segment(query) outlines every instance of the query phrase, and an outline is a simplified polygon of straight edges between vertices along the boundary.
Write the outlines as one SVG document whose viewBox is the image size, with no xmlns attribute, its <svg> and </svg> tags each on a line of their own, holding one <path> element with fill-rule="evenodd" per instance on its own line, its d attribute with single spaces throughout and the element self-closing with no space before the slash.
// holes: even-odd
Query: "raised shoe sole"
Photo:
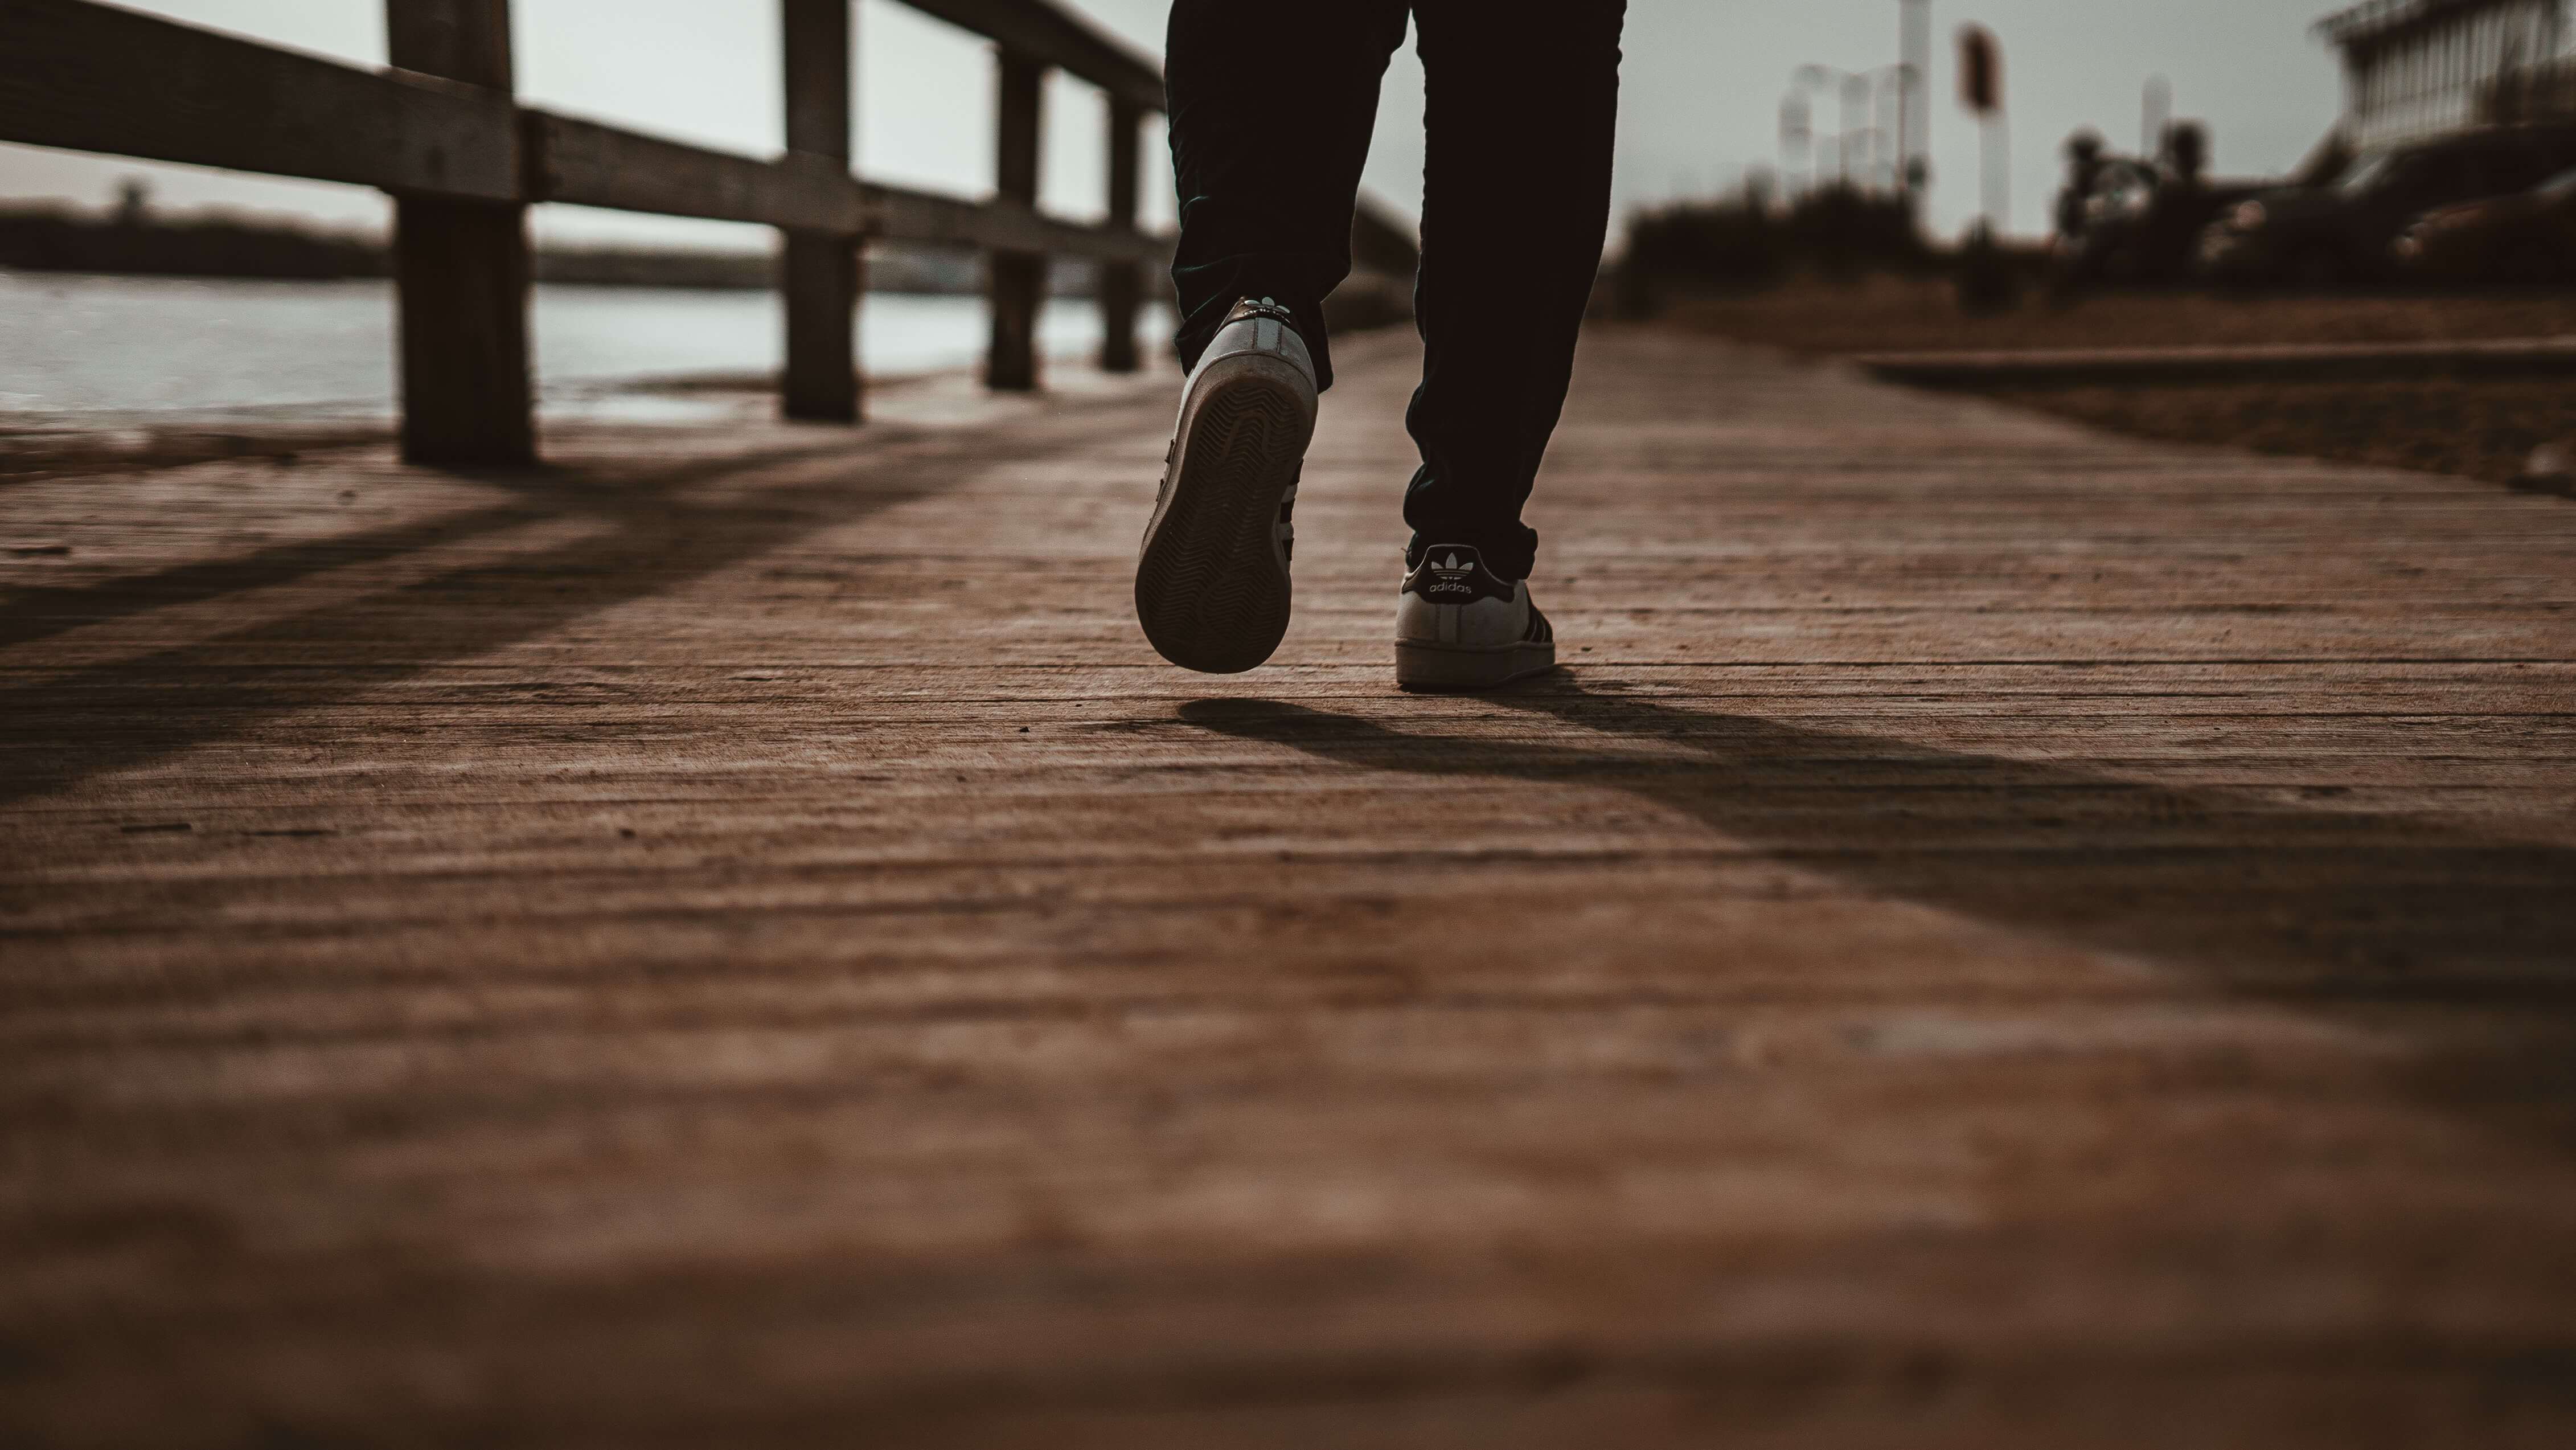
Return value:
<svg viewBox="0 0 2576 1450">
<path fill-rule="evenodd" d="M 1308 404 L 1287 364 L 1253 353 L 1214 359 L 1192 389 L 1176 431 L 1171 479 L 1146 530 L 1135 582 L 1136 613 L 1148 639 L 1165 660 L 1194 671 L 1231 674 L 1254 668 L 1271 656 L 1286 632 L 1291 610 L 1290 577 L 1276 535 L 1283 503 L 1296 480 L 1314 422 Z"/>
<path fill-rule="evenodd" d="M 1418 643 L 1399 640 L 1396 646 L 1396 679 L 1400 688 L 1417 691 L 1470 691 L 1490 689 L 1551 671 L 1556 665 L 1554 641 L 1523 642 L 1487 647 Z"/>
</svg>

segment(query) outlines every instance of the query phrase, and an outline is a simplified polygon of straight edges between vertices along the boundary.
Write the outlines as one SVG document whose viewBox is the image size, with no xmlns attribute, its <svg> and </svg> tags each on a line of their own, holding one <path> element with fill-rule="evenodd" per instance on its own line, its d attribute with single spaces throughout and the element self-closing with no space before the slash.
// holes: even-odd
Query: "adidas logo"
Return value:
<svg viewBox="0 0 2576 1450">
<path fill-rule="evenodd" d="M 1422 589 L 1423 594 L 1452 593 L 1472 593 L 1474 588 L 1471 577 L 1476 567 L 1475 563 L 1462 561 L 1459 555 L 1453 552 L 1444 558 L 1425 560 L 1434 578 Z"/>
</svg>

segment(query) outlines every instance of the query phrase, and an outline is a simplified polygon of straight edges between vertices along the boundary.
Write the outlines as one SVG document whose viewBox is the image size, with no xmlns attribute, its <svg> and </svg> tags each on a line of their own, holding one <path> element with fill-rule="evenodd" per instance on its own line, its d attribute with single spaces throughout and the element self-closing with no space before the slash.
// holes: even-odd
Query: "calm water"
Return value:
<svg viewBox="0 0 2576 1450">
<path fill-rule="evenodd" d="M 391 291 L 385 281 L 279 282 L 111 277 L 0 271 L 0 413 L 334 404 L 383 409 L 394 387 Z M 540 285 L 534 290 L 533 323 L 538 378 L 549 391 L 614 380 L 677 374 L 764 372 L 778 365 L 783 327 L 774 293 Z M 980 298 L 875 294 L 862 312 L 862 365 L 873 375 L 903 374 L 967 366 L 981 357 L 987 324 Z M 1091 303 L 1050 302 L 1041 324 L 1041 342 L 1051 356 L 1082 356 L 1099 341 L 1098 318 Z"/>
</svg>

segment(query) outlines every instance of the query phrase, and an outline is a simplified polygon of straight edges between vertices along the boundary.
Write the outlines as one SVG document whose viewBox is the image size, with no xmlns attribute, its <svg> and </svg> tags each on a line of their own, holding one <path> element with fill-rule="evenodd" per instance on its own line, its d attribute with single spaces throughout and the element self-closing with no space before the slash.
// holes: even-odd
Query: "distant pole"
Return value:
<svg viewBox="0 0 2576 1450">
<path fill-rule="evenodd" d="M 2148 77 L 2142 86 L 2140 158 L 2152 161 L 2161 155 L 2164 131 L 2170 119 L 2172 91 L 2169 79 L 2159 73 Z"/>
<path fill-rule="evenodd" d="M 1873 192 L 1883 186 L 1890 195 L 1902 195 L 1903 112 L 1905 101 L 1905 69 L 1901 64 L 1879 74 L 1872 98 L 1870 137 L 1870 184 Z"/>
<path fill-rule="evenodd" d="M 2002 114 L 1999 110 L 1981 126 L 1981 187 L 1983 208 L 1993 228 L 1999 233 L 2009 225 L 2009 133 Z"/>
<path fill-rule="evenodd" d="M 1895 137 L 1892 182 L 1895 193 L 1901 198 L 1907 195 L 1906 164 L 1910 154 L 1910 116 L 1912 85 L 1912 70 L 1909 46 L 1912 8 L 1900 0 L 1900 45 L 1896 84 Z"/>
<path fill-rule="evenodd" d="M 1883 179 L 1890 197 L 1904 193 L 1904 150 L 1906 146 L 1906 68 L 1899 64 L 1870 97 L 1870 188 L 1876 189 Z"/>
<path fill-rule="evenodd" d="M 1855 111 L 1868 105 L 1873 89 L 1868 79 L 1861 75 L 1845 75 L 1840 86 L 1840 134 L 1837 139 L 1838 173 L 1841 186 L 1848 191 L 1852 186 L 1851 150 L 1854 133 L 1863 129 L 1854 125 Z"/>
<path fill-rule="evenodd" d="M 2000 232 L 2008 218 L 2008 156 L 2002 154 L 2009 143 L 2004 127 L 2003 90 L 2000 47 L 1992 33 L 1981 26 L 1970 23 L 1959 28 L 1961 101 L 1979 118 L 1981 130 L 1981 199 L 1984 211 L 1983 224 L 1989 233 Z"/>
<path fill-rule="evenodd" d="M 786 230 L 782 237 L 781 277 L 786 329 L 786 354 L 781 396 L 781 412 L 790 419 L 850 423 L 860 419 L 860 389 L 856 356 L 856 324 L 861 280 L 858 236 Z M 850 0 L 781 0 L 786 149 L 846 174 L 851 160 Z"/>
<path fill-rule="evenodd" d="M 461 466 L 523 464 L 534 460 L 535 443 L 527 316 L 530 275 L 524 204 L 396 195 L 393 251 L 398 313 L 402 456 L 408 461 Z M 509 95 L 514 90 L 508 0 L 386 0 L 388 61 L 393 67 Z"/>
<path fill-rule="evenodd" d="M 1815 183 L 1814 143 L 1810 107 L 1805 91 L 1794 88 L 1783 96 L 1780 106 L 1779 139 L 1784 183 L 1795 184 L 1803 172 L 1804 190 L 1813 190 Z"/>
<path fill-rule="evenodd" d="M 1911 200 L 1927 179 L 1917 158 L 1927 153 L 1929 146 L 1930 0 L 1900 0 L 1900 97 L 1898 123 L 1899 138 L 1897 162 L 1901 193 Z"/>
</svg>

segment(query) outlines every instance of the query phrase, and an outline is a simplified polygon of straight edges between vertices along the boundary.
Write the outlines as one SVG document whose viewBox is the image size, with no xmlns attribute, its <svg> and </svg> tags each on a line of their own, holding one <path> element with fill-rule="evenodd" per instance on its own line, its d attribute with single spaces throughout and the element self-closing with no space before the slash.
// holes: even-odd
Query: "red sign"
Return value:
<svg viewBox="0 0 2576 1450">
<path fill-rule="evenodd" d="M 2000 110 L 2002 101 L 2002 87 L 2000 47 L 1993 34 L 1981 26 L 1970 24 L 1961 26 L 1958 32 L 1961 103 L 1982 116 Z"/>
</svg>

